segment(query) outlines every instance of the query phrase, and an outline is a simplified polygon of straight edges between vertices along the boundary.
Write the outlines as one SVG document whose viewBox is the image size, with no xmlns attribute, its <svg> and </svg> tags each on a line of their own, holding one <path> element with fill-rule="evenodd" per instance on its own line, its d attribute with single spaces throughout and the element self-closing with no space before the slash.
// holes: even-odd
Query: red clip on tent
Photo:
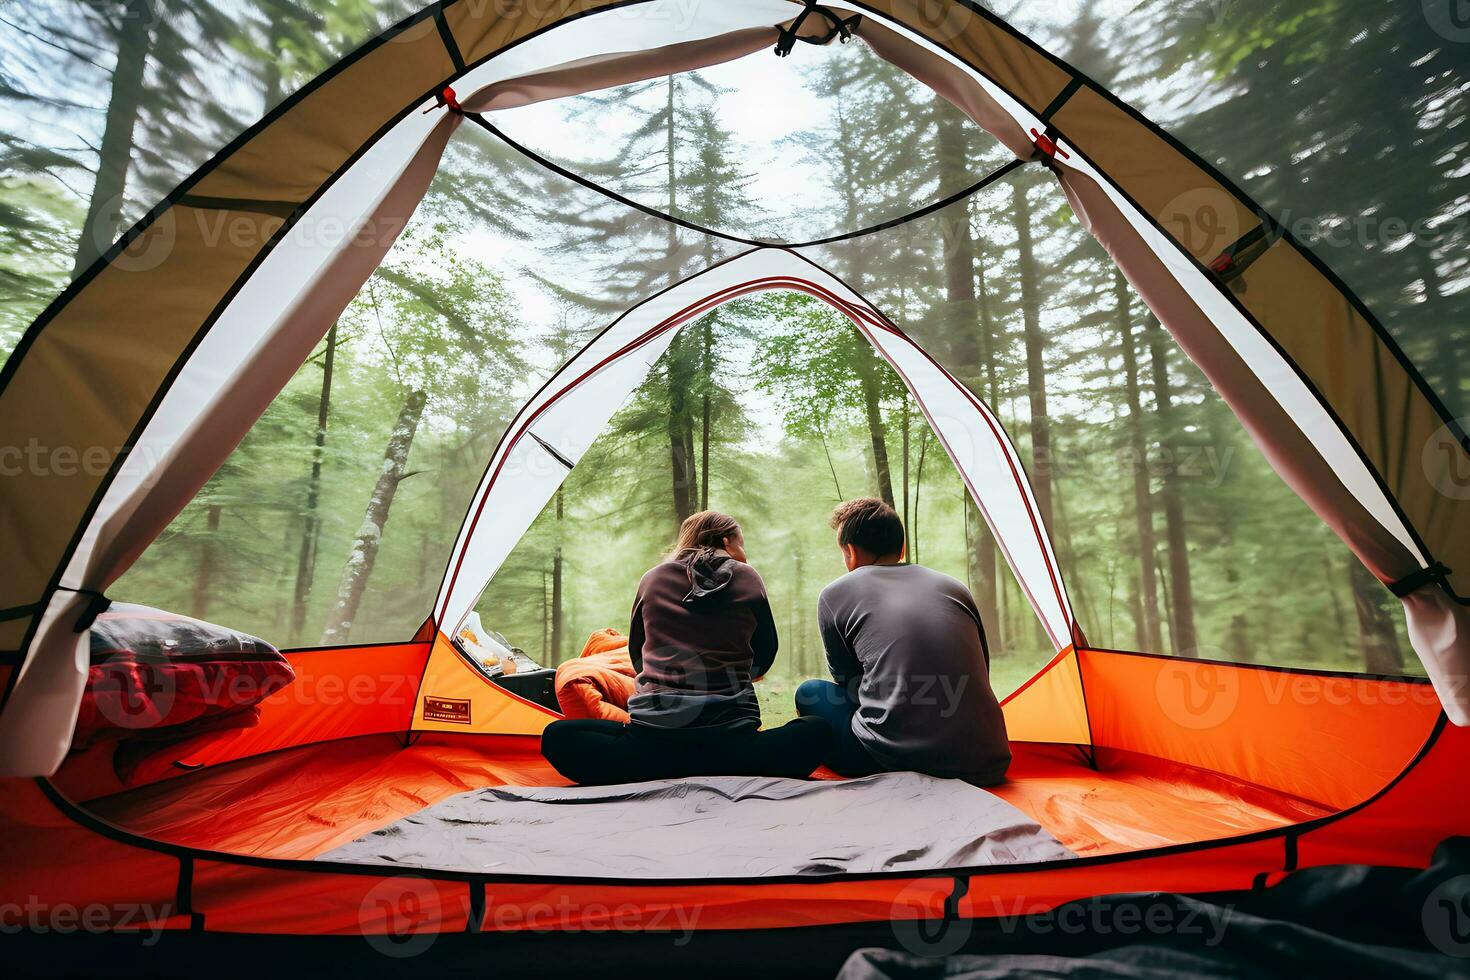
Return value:
<svg viewBox="0 0 1470 980">
<path fill-rule="evenodd" d="M 29 472 L 0 481 L 2 704 L 0 719 L 0 876 L 6 893 L 45 902 L 167 908 L 169 928 L 311 934 L 397 931 L 400 902 L 411 895 L 418 928 L 436 931 L 599 926 L 614 906 L 653 927 L 673 908 L 698 910 L 701 930 L 1016 913 L 1104 892 L 1250 889 L 1295 868 L 1341 861 L 1423 867 L 1437 841 L 1470 831 L 1462 774 L 1470 763 L 1470 613 L 1470 501 L 1439 494 L 1419 448 L 1448 432 L 1443 467 L 1463 466 L 1464 435 L 1375 318 L 1326 267 L 1209 166 L 1101 88 L 978 7 L 893 0 L 837 0 L 818 10 L 777 0 L 703 4 L 674 18 L 656 2 L 582 0 L 502 5 L 444 0 L 362 47 L 232 142 L 125 235 L 33 323 L 0 378 L 0 443 L 131 446 L 130 461 L 74 475 Z M 628 221 L 665 221 L 687 240 L 719 241 L 718 257 L 618 315 L 523 407 L 487 463 L 423 630 L 392 645 L 293 652 L 297 683 L 267 701 L 258 727 L 202 735 L 143 760 L 125 792 L 66 760 L 86 671 L 87 625 L 102 596 L 216 470 L 375 269 L 423 195 L 451 136 L 467 123 L 499 136 L 489 114 L 504 109 L 850 34 L 942 95 L 1016 155 L 1053 173 L 1082 221 L 1241 421 L 1278 473 L 1401 601 L 1428 682 L 1209 662 L 1090 648 L 1075 615 L 1024 468 L 998 417 L 898 324 L 827 268 L 832 248 L 856 244 L 881 257 L 896 224 L 801 244 L 744 240 L 626 202 Z M 968 486 L 1057 653 L 1005 706 L 1017 763 L 1000 793 L 1079 854 L 1068 862 L 900 875 L 616 881 L 430 872 L 316 862 L 310 858 L 466 787 L 552 780 L 533 738 L 554 716 L 476 673 L 449 642 L 491 577 L 611 415 L 685 323 L 725 302 L 771 289 L 805 292 L 845 316 L 902 378 Z M 327 241 L 289 234 L 308 219 L 359 231 Z M 1193 232 L 1203 220 L 1232 231 L 1225 250 Z M 220 216 L 254 233 L 211 239 L 206 230 Z"/>
</svg>

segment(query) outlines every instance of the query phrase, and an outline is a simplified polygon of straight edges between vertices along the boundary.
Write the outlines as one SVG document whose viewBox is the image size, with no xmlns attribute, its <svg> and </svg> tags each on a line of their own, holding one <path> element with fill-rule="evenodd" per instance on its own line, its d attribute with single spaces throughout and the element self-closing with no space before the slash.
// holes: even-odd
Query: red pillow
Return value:
<svg viewBox="0 0 1470 980">
<path fill-rule="evenodd" d="M 91 628 L 89 672 L 72 747 L 79 750 L 100 737 L 133 735 L 187 726 L 202 719 L 251 708 L 289 684 L 296 675 L 284 656 L 274 646 L 255 637 L 222 627 L 144 606 L 115 603 L 99 616 Z"/>
</svg>

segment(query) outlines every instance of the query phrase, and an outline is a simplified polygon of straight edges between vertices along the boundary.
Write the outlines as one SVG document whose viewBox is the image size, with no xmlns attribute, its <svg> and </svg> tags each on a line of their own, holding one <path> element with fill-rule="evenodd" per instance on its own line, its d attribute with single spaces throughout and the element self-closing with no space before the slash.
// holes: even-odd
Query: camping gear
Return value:
<svg viewBox="0 0 1470 980">
<path fill-rule="evenodd" d="M 845 872 L 880 872 L 1057 861 L 1073 857 L 1056 839 L 1015 807 L 969 784 L 910 773 L 889 773 L 843 782 L 790 780 L 770 777 L 716 776 L 645 782 L 609 787 L 532 788 L 494 787 L 458 795 L 321 856 L 321 860 L 508 874 L 543 873 L 634 879 L 681 877 L 694 872 L 719 877 L 824 875 Z M 788 829 L 778 835 L 767 832 L 776 825 Z"/>
<path fill-rule="evenodd" d="M 1117 891 L 1268 890 L 1293 869 L 1349 862 L 1424 868 L 1441 839 L 1470 831 L 1464 776 L 1470 757 L 1470 577 L 1470 496 L 1444 490 L 1467 457 L 1465 433 L 1379 320 L 1313 252 L 1201 158 L 1089 78 L 976 4 L 872 0 L 823 3 L 843 27 L 785 0 L 686 5 L 664 0 L 491 4 L 444 0 L 407 18 L 283 100 L 123 233 L 27 330 L 0 375 L 0 445 L 98 448 L 107 466 L 23 468 L 0 485 L 0 884 L 38 906 L 108 910 L 114 929 L 138 906 L 168 909 L 161 928 L 210 932 L 386 935 L 526 929 L 530 911 L 555 906 L 559 929 L 634 928 L 692 910 L 700 931 L 986 917 Z M 494 111 L 812 42 L 854 38 L 949 99 L 1016 156 L 986 182 L 1027 168 L 1062 185 L 1076 213 L 1184 352 L 1199 366 L 1283 479 L 1399 600 L 1428 681 L 1097 649 L 1078 620 L 1021 457 L 997 415 L 923 343 L 829 267 L 856 248 L 878 262 L 902 250 L 915 223 L 964 213 L 965 196 L 823 242 L 767 242 L 728 234 L 610 196 L 585 177 L 548 169 L 569 193 L 625 206 L 627 227 L 653 228 L 670 264 L 522 407 L 488 460 L 421 628 L 395 642 L 291 651 L 296 683 L 261 702 L 259 725 L 188 738 L 139 763 L 126 788 L 68 762 L 98 600 L 197 493 L 314 349 L 406 225 L 456 129 L 475 126 L 529 168 L 543 168 L 494 127 Z M 961 475 L 1056 655 L 1003 704 L 1015 761 L 996 792 L 1079 855 L 1063 861 L 784 878 L 705 876 L 630 882 L 567 875 L 420 872 L 311 859 L 468 787 L 555 784 L 534 739 L 557 714 L 488 679 L 452 642 L 488 582 L 621 402 L 642 381 L 681 328 L 726 302 L 772 290 L 800 291 L 840 313 L 899 375 Z M 343 235 L 291 233 L 336 225 Z"/>
<path fill-rule="evenodd" d="M 257 704 L 291 683 L 295 675 L 288 661 L 270 643 L 237 631 L 144 606 L 116 602 L 98 616 L 90 631 L 90 664 L 76 724 L 73 751 L 84 748 L 99 737 L 162 736 L 175 739 L 203 731 L 246 725 L 258 718 Z M 195 725 L 202 720 L 214 720 L 213 724 Z"/>
<path fill-rule="evenodd" d="M 555 696 L 564 717 L 601 719 L 628 723 L 627 703 L 633 692 L 635 672 L 627 651 L 627 638 L 615 629 L 608 628 L 591 634 L 578 658 L 559 665 L 555 673 Z"/>
</svg>

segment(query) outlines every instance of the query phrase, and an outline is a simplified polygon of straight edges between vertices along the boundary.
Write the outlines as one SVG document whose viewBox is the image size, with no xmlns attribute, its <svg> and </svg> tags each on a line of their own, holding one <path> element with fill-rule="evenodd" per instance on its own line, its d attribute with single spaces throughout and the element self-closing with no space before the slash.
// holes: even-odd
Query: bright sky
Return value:
<svg viewBox="0 0 1470 980">
<path fill-rule="evenodd" d="M 852 52 L 801 44 L 791 56 L 782 60 L 765 51 L 699 72 L 702 79 L 725 90 L 716 100 L 721 122 L 742 149 L 742 166 L 756 178 L 749 191 L 753 197 L 770 202 L 797 200 L 826 190 L 816 167 L 802 160 L 805 151 L 786 141 L 792 135 L 822 126 L 830 106 L 806 90 L 800 69 L 828 57 L 850 57 Z M 630 109 L 577 115 L 580 100 L 575 98 L 545 102 L 495 113 L 493 119 L 507 134 L 557 162 L 571 166 L 596 159 L 587 149 L 617 146 L 638 123 L 638 114 Z M 769 445 L 781 437 L 781 413 L 772 399 L 737 381 L 731 386 L 742 391 L 742 403 L 752 422 L 747 441 Z M 527 320 L 550 329 L 558 314 L 552 297 L 528 280 L 516 277 L 509 283 Z M 463 240 L 462 248 L 492 268 L 505 268 L 515 262 L 516 244 L 486 229 Z M 748 373 L 757 348 L 754 341 L 734 340 L 721 349 L 735 375 Z"/>
</svg>

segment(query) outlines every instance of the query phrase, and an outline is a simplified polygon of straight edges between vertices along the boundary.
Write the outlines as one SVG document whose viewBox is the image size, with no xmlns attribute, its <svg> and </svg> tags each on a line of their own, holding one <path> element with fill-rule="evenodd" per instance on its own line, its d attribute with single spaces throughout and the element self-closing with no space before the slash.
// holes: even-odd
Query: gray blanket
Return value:
<svg viewBox="0 0 1470 980">
<path fill-rule="evenodd" d="M 909 773 L 889 773 L 841 782 L 734 776 L 648 782 L 608 787 L 535 788 L 500 786 L 458 795 L 320 856 L 319 860 L 506 874 L 632 878 L 738 877 L 926 870 L 1056 860 L 1074 856 L 1051 835 L 1013 806 L 967 783 Z"/>
</svg>

